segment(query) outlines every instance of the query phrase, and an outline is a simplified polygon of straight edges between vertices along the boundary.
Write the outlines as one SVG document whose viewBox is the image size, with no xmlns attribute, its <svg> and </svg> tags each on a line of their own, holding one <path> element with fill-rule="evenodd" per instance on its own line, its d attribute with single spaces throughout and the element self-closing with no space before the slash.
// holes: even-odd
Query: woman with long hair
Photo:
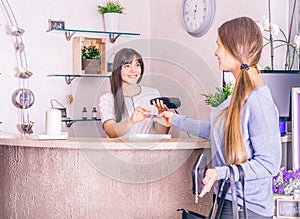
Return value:
<svg viewBox="0 0 300 219">
<path fill-rule="evenodd" d="M 139 85 L 144 73 L 144 63 L 141 55 L 133 49 L 128 48 L 124 48 L 116 53 L 113 63 L 113 72 L 110 80 L 111 88 L 111 92 L 105 94 L 100 97 L 99 106 L 99 110 L 104 130 L 109 137 L 128 137 L 129 133 L 136 134 L 146 134 L 157 133 L 164 134 L 168 132 L 168 128 L 156 122 L 151 118 L 151 114 L 155 114 L 160 113 L 168 109 L 162 101 L 158 101 L 152 105 L 150 104 L 150 100 L 161 96 L 157 89 L 147 87 Z"/>
<path fill-rule="evenodd" d="M 238 205 L 243 206 L 243 196 L 237 165 L 240 165 L 244 169 L 246 206 L 248 213 L 248 218 L 258 219 L 261 218 L 273 218 L 274 210 L 274 199 L 272 189 L 272 176 L 278 172 L 281 162 L 281 143 L 279 127 L 279 117 L 277 108 L 273 101 L 270 90 L 263 82 L 260 77 L 257 65 L 260 59 L 263 46 L 263 41 L 262 34 L 256 22 L 247 17 L 239 17 L 226 22 L 219 27 L 215 55 L 219 59 L 219 70 L 232 72 L 236 80 L 232 95 L 211 112 L 210 121 L 205 121 L 193 120 L 185 116 L 177 115 L 168 111 L 162 113 L 168 125 L 174 125 L 185 131 L 197 136 L 211 140 L 212 168 L 208 169 L 202 182 L 203 188 L 200 197 L 203 197 L 215 185 L 215 192 L 220 180 L 229 180 L 229 165 L 233 167 L 237 189 L 237 199 Z M 224 204 L 220 218 L 228 219 L 233 217 L 231 189 L 229 189 L 226 195 Z"/>
</svg>

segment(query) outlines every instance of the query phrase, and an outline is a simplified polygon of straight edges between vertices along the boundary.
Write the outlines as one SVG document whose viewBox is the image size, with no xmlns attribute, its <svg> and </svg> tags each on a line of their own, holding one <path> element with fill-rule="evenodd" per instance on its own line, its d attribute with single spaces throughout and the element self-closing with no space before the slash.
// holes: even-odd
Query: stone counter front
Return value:
<svg viewBox="0 0 300 219">
<path fill-rule="evenodd" d="M 133 141 L 117 139 L 82 139 L 70 138 L 66 140 L 39 140 L 27 138 L 15 138 L 13 139 L 0 139 L 0 218 L 40 218 L 44 219 L 51 218 L 82 218 L 105 219 L 124 218 L 133 219 L 180 218 L 180 213 L 175 210 L 182 207 L 208 214 L 211 201 L 211 193 L 201 200 L 199 204 L 194 204 L 194 197 L 191 190 L 191 170 L 200 152 L 210 154 L 209 143 L 202 139 L 179 139 L 144 141 Z"/>
</svg>

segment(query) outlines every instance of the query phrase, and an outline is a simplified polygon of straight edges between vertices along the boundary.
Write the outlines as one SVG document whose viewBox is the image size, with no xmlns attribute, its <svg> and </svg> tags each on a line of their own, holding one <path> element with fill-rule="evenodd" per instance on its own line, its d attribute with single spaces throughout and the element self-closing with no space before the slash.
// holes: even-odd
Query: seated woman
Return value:
<svg viewBox="0 0 300 219">
<path fill-rule="evenodd" d="M 162 101 L 156 101 L 153 106 L 149 103 L 151 99 L 161 96 L 157 89 L 141 86 L 138 84 L 141 80 L 144 72 L 144 63 L 140 54 L 134 50 L 129 48 L 123 48 L 115 56 L 113 63 L 113 72 L 110 80 L 111 84 L 111 92 L 105 94 L 100 97 L 99 106 L 100 115 L 104 129 L 107 135 L 112 138 L 117 137 L 128 137 L 130 133 L 135 134 L 153 134 L 155 133 L 164 134 L 168 133 L 169 128 L 166 127 L 154 121 L 151 117 L 152 114 L 159 114 L 168 109 L 166 105 L 164 105 Z"/>
</svg>

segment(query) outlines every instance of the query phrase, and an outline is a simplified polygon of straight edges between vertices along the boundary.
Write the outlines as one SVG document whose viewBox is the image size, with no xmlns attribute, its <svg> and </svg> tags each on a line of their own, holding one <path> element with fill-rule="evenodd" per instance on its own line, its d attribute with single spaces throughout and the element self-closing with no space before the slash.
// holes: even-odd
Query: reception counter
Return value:
<svg viewBox="0 0 300 219">
<path fill-rule="evenodd" d="M 200 199 L 198 204 L 194 204 L 194 197 L 192 193 L 191 170 L 200 152 L 210 154 L 210 143 L 202 139 L 176 139 L 140 140 L 67 138 L 67 140 L 42 140 L 21 137 L 19 138 L 0 138 L 0 218 L 41 218 L 45 219 L 80 218 L 106 219 L 123 218 L 133 219 L 180 218 L 180 213 L 175 210 L 181 207 L 208 214 L 212 197 L 211 193 Z"/>
</svg>

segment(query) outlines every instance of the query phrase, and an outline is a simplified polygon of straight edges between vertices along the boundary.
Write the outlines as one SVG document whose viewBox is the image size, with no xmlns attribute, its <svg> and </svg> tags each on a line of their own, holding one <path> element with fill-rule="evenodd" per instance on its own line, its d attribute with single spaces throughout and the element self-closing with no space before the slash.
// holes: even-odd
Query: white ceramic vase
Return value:
<svg viewBox="0 0 300 219">
<path fill-rule="evenodd" d="M 122 14 L 116 13 L 105 13 L 104 15 L 104 19 L 105 31 L 108 32 L 118 32 L 119 30 L 119 25 L 120 15 Z"/>
</svg>

